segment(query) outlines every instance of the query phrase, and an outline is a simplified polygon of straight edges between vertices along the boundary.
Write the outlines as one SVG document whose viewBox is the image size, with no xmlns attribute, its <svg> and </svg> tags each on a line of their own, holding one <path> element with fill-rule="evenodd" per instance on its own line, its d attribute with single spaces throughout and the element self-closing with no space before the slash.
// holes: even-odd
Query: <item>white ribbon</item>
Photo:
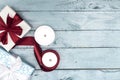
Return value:
<svg viewBox="0 0 120 80">
<path fill-rule="evenodd" d="M 0 74 L 0 80 L 28 80 L 29 76 L 27 75 L 21 74 L 18 72 L 15 71 L 19 70 L 22 64 L 22 62 L 20 58 L 19 57 L 15 60 L 17 61 L 13 64 L 11 64 L 13 65 L 9 68 L 2 64 L 0 64 L 0 69 L 4 71 Z"/>
</svg>

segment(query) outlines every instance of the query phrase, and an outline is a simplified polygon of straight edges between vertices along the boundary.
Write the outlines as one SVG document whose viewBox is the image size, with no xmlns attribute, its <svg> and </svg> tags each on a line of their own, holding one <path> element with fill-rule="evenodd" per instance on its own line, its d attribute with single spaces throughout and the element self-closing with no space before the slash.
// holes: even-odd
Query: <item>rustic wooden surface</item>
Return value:
<svg viewBox="0 0 120 80">
<path fill-rule="evenodd" d="M 36 69 L 31 78 L 31 80 L 85 80 L 120 80 L 120 0 L 22 0 L 24 1 L 18 0 L 0 0 L 0 9 L 7 5 L 11 6 L 14 9 L 18 12 L 18 14 L 30 24 L 32 28 L 30 32 L 26 35 L 30 35 L 33 36 L 34 34 L 34 30 L 40 25 L 46 24 L 49 25 L 55 30 L 56 36 L 55 42 L 49 46 L 46 47 L 42 46 L 44 50 L 49 48 L 54 49 L 58 51 L 61 57 L 61 61 L 60 64 L 57 69 L 51 72 L 45 72 L 40 69 L 38 65 L 34 56 L 33 49 L 33 47 L 29 46 L 20 47 L 18 46 L 14 48 L 11 52 L 17 54 L 26 62 L 31 65 L 35 67 Z"/>
</svg>

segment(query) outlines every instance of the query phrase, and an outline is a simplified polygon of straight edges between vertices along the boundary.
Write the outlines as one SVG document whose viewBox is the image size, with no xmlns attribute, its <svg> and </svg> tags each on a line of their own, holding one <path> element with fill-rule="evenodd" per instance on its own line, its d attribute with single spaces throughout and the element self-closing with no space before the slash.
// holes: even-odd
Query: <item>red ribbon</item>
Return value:
<svg viewBox="0 0 120 80">
<path fill-rule="evenodd" d="M 4 45 L 7 44 L 8 44 L 8 33 L 15 44 L 16 43 L 18 45 L 27 45 L 34 46 L 34 50 L 35 56 L 38 62 L 38 63 L 43 70 L 46 71 L 51 71 L 55 69 L 56 69 L 57 65 L 58 66 L 60 58 L 58 54 L 55 50 L 48 50 L 42 51 L 42 50 L 39 45 L 34 39 L 34 37 L 28 36 L 30 37 L 25 37 L 21 39 L 19 37 L 22 33 L 22 28 L 20 26 L 16 26 L 23 20 L 16 14 L 15 14 L 14 18 L 11 18 L 8 14 L 7 19 L 7 23 L 6 25 L 1 17 L 0 18 L 0 31 L 2 31 L 0 34 L 0 43 L 1 41 Z M 58 60 L 57 64 L 56 65 L 52 67 L 48 67 L 43 64 L 42 60 L 42 56 L 48 52 L 52 52 L 57 56 Z"/>
<path fill-rule="evenodd" d="M 34 53 L 38 63 L 40 66 L 42 70 L 47 71 L 51 71 L 55 69 L 56 69 L 57 66 L 58 66 L 60 59 L 60 57 L 58 53 L 54 50 L 49 50 L 51 49 L 42 51 L 41 47 L 39 45 L 35 40 L 34 37 L 30 36 L 27 37 L 23 37 L 25 38 L 19 39 L 21 40 L 17 42 L 17 45 L 25 45 L 34 46 Z M 56 65 L 55 65 L 52 67 L 48 67 L 43 64 L 42 60 L 42 56 L 48 52 L 51 52 L 55 54 L 56 55 L 58 60 L 56 64 Z"/>
<path fill-rule="evenodd" d="M 20 26 L 16 26 L 23 20 L 16 14 L 15 15 L 12 19 L 9 15 L 8 13 L 6 25 L 4 22 L 2 18 L 0 16 L 0 31 L 2 31 L 0 34 L 0 43 L 1 41 L 4 45 L 7 44 L 8 44 L 8 33 L 15 44 L 19 39 L 19 37 L 22 33 L 22 28 Z"/>
</svg>

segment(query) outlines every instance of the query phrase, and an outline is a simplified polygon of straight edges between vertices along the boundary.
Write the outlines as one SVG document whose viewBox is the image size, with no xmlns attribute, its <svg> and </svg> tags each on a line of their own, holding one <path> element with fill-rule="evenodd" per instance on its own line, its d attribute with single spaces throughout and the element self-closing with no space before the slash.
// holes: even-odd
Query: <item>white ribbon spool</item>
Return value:
<svg viewBox="0 0 120 80">
<path fill-rule="evenodd" d="M 48 26 L 44 25 L 45 26 L 41 26 L 36 29 L 38 30 L 36 30 L 34 35 L 36 42 L 40 44 L 41 45 L 45 45 L 45 46 L 50 44 L 54 41 L 55 37 L 55 34 L 52 28 Z"/>
<path fill-rule="evenodd" d="M 58 61 L 57 57 L 54 53 L 50 52 L 45 53 L 42 57 L 42 60 L 43 64 L 47 67 L 52 67 L 56 65 Z"/>
</svg>

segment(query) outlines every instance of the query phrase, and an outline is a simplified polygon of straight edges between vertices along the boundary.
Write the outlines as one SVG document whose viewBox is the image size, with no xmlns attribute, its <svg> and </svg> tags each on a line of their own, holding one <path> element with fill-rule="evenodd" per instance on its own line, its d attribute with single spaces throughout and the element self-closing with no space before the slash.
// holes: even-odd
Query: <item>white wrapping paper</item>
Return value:
<svg viewBox="0 0 120 80">
<path fill-rule="evenodd" d="M 0 46 L 0 80 L 29 80 L 32 73 L 33 73 L 34 69 L 34 68 L 21 61 L 22 60 L 18 57 L 15 57 L 13 56 L 2 48 Z"/>
</svg>

